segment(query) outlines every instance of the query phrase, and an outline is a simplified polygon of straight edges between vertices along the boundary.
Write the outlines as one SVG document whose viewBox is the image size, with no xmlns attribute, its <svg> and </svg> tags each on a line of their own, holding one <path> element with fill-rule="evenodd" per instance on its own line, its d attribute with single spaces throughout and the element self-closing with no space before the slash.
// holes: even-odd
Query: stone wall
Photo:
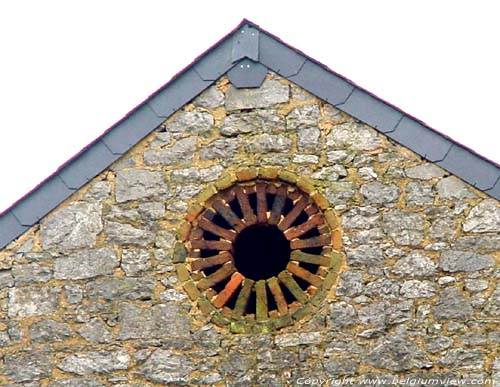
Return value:
<svg viewBox="0 0 500 387">
<path fill-rule="evenodd" d="M 101 174 L 0 254 L 0 385 L 39 387 L 153 386 L 158 385 L 277 386 L 309 384 L 318 379 L 376 375 L 382 379 L 430 377 L 475 379 L 500 377 L 499 342 L 500 294 L 498 262 L 500 255 L 500 204 L 370 128 L 271 73 L 260 89 L 236 90 L 223 78 L 176 114 L 107 171 Z M 338 279 L 322 302 L 307 316 L 284 328 L 234 334 L 230 326 L 216 325 L 196 297 L 188 292 L 174 249 L 186 231 L 185 215 L 194 212 L 217 181 L 233 177 L 238 169 L 271 166 L 313 179 L 314 189 L 325 196 L 341 222 L 343 261 Z"/>
</svg>

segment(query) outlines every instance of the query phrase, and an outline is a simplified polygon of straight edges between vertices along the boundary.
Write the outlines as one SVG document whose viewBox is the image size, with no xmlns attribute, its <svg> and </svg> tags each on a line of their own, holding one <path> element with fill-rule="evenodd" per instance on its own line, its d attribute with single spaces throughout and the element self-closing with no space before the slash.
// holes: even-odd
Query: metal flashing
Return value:
<svg viewBox="0 0 500 387">
<path fill-rule="evenodd" d="M 83 152 L 74 160 L 59 172 L 60 177 L 68 188 L 73 189 L 77 189 L 81 187 L 90 180 L 96 176 L 121 156 L 112 153 L 103 141 L 98 141 L 85 152 Z"/>
<path fill-rule="evenodd" d="M 262 33 L 260 35 L 260 44 L 259 61 L 266 66 L 282 76 L 288 78 L 298 73 L 306 61 L 307 59 L 302 55 L 266 34 Z"/>
<path fill-rule="evenodd" d="M 11 212 L 6 212 L 4 215 L 0 216 L 0 249 L 4 247 L 8 244 L 13 240 L 28 230 L 28 226 L 22 226 L 19 222 Z"/>
<path fill-rule="evenodd" d="M 150 132 L 160 125 L 165 119 L 157 116 L 147 103 L 145 103 L 130 114 L 125 118 L 111 128 L 101 139 L 106 146 L 110 149 L 113 154 L 121 155 L 128 151 L 133 146 Z"/>
<path fill-rule="evenodd" d="M 162 117 L 166 119 L 181 107 L 191 100 L 212 84 L 212 81 L 204 81 L 194 69 L 190 69 L 179 76 L 168 85 L 151 97 L 148 103 L 158 117 Z"/>
<path fill-rule="evenodd" d="M 236 62 L 241 59 L 248 58 L 258 62 L 259 58 L 259 31 L 252 25 L 248 24 L 244 24 L 237 30 L 233 38 L 232 56 L 232 63 Z"/>
<path fill-rule="evenodd" d="M 194 63 L 192 67 L 204 81 L 214 81 L 227 72 L 233 66 L 232 53 L 232 39 L 227 38 L 204 55 Z"/>
<path fill-rule="evenodd" d="M 67 187 L 62 180 L 57 174 L 46 181 L 29 195 L 16 204 L 11 210 L 13 214 L 23 226 L 31 226 L 35 224 L 59 204 L 70 196 L 75 191 Z"/>
<path fill-rule="evenodd" d="M 405 115 L 398 124 L 394 131 L 388 132 L 385 134 L 397 142 L 407 147 L 428 160 L 432 162 L 442 161 L 452 146 L 452 142 L 438 133 L 431 130 L 415 120 Z"/>
<path fill-rule="evenodd" d="M 500 200 L 500 174 L 499 177 L 494 186 L 490 189 L 486 191 L 486 193 L 499 200 Z"/>
<path fill-rule="evenodd" d="M 337 106 L 341 110 L 357 118 L 367 124 L 379 130 L 384 133 L 389 132 L 394 130 L 396 126 L 403 116 L 401 112 L 386 104 L 360 89 L 355 89 L 346 100 L 346 102 Z"/>
<path fill-rule="evenodd" d="M 232 68 L 228 73 L 228 77 L 232 85 L 238 88 L 256 88 L 260 87 L 264 80 L 268 71 L 266 67 L 259 63 L 253 61 L 249 59 L 243 59 Z"/>
<path fill-rule="evenodd" d="M 492 189 L 497 181 L 500 174 L 500 168 L 488 162 L 482 158 L 472 153 L 465 148 L 454 143 L 450 150 L 442 161 L 437 162 L 438 165 L 452 173 L 479 189 L 484 190 Z"/>
<path fill-rule="evenodd" d="M 354 86 L 350 84 L 345 80 L 330 72 L 321 66 L 309 60 L 307 60 L 296 75 L 291 76 L 288 79 L 293 82 L 304 88 L 311 93 L 331 104 L 337 105 L 345 102 L 354 89 Z"/>
</svg>

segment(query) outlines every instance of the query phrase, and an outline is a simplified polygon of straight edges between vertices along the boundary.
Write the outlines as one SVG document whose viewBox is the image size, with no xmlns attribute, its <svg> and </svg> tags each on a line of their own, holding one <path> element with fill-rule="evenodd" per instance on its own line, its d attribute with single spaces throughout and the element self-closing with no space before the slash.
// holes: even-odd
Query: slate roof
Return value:
<svg viewBox="0 0 500 387">
<path fill-rule="evenodd" d="M 222 75 L 227 73 L 232 83 L 237 87 L 259 87 L 268 69 L 300 86 L 309 92 L 385 134 L 392 139 L 493 197 L 500 200 L 500 166 L 462 145 L 367 91 L 249 21 L 243 20 L 234 30 L 200 56 L 191 64 L 76 155 L 64 164 L 53 174 L 0 215 L 0 248 L 4 247 L 38 222 L 59 204 L 118 159 L 143 138 L 153 131 L 167 118 L 211 85 Z"/>
</svg>

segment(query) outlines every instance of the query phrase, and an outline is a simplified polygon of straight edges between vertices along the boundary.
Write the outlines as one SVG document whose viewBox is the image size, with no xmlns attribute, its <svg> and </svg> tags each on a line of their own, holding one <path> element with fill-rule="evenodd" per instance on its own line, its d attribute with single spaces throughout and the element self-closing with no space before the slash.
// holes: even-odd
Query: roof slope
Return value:
<svg viewBox="0 0 500 387">
<path fill-rule="evenodd" d="M 232 83 L 237 87 L 259 87 L 268 69 L 300 86 L 309 92 L 378 130 L 397 142 L 495 198 L 500 199 L 500 166 L 438 132 L 394 106 L 384 101 L 247 20 L 243 20 L 237 27 L 151 96 L 62 166 L 53 174 L 0 215 L 0 249 L 5 246 L 39 221 L 59 204 L 118 159 L 143 138 L 153 131 L 166 119 L 212 84 L 222 75 L 227 73 Z"/>
</svg>

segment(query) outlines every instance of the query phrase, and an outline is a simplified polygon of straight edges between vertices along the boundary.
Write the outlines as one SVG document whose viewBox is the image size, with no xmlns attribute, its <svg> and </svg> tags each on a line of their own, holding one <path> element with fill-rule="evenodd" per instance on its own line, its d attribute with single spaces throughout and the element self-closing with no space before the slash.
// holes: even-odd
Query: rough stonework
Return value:
<svg viewBox="0 0 500 387">
<path fill-rule="evenodd" d="M 224 76 L 167 120 L 108 169 L 96 177 L 0 253 L 0 385 L 11 387 L 47 387 L 264 386 L 320 385 L 320 378 L 371 377 L 389 381 L 399 378 L 454 378 L 458 380 L 500 380 L 499 332 L 500 306 L 500 203 L 357 120 L 270 72 L 260 88 L 236 90 Z M 243 316 L 239 322 L 227 318 L 228 309 L 214 312 L 213 289 L 200 290 L 201 274 L 190 272 L 191 250 L 183 244 L 208 198 L 234 184 L 259 178 L 275 181 L 279 177 L 312 196 L 332 225 L 332 249 L 341 252 L 334 274 L 320 273 L 326 283 L 302 310 L 294 303 L 286 316 L 274 311 L 271 326 L 252 324 L 252 316 Z M 310 294 L 297 293 L 309 302 Z"/>
</svg>

